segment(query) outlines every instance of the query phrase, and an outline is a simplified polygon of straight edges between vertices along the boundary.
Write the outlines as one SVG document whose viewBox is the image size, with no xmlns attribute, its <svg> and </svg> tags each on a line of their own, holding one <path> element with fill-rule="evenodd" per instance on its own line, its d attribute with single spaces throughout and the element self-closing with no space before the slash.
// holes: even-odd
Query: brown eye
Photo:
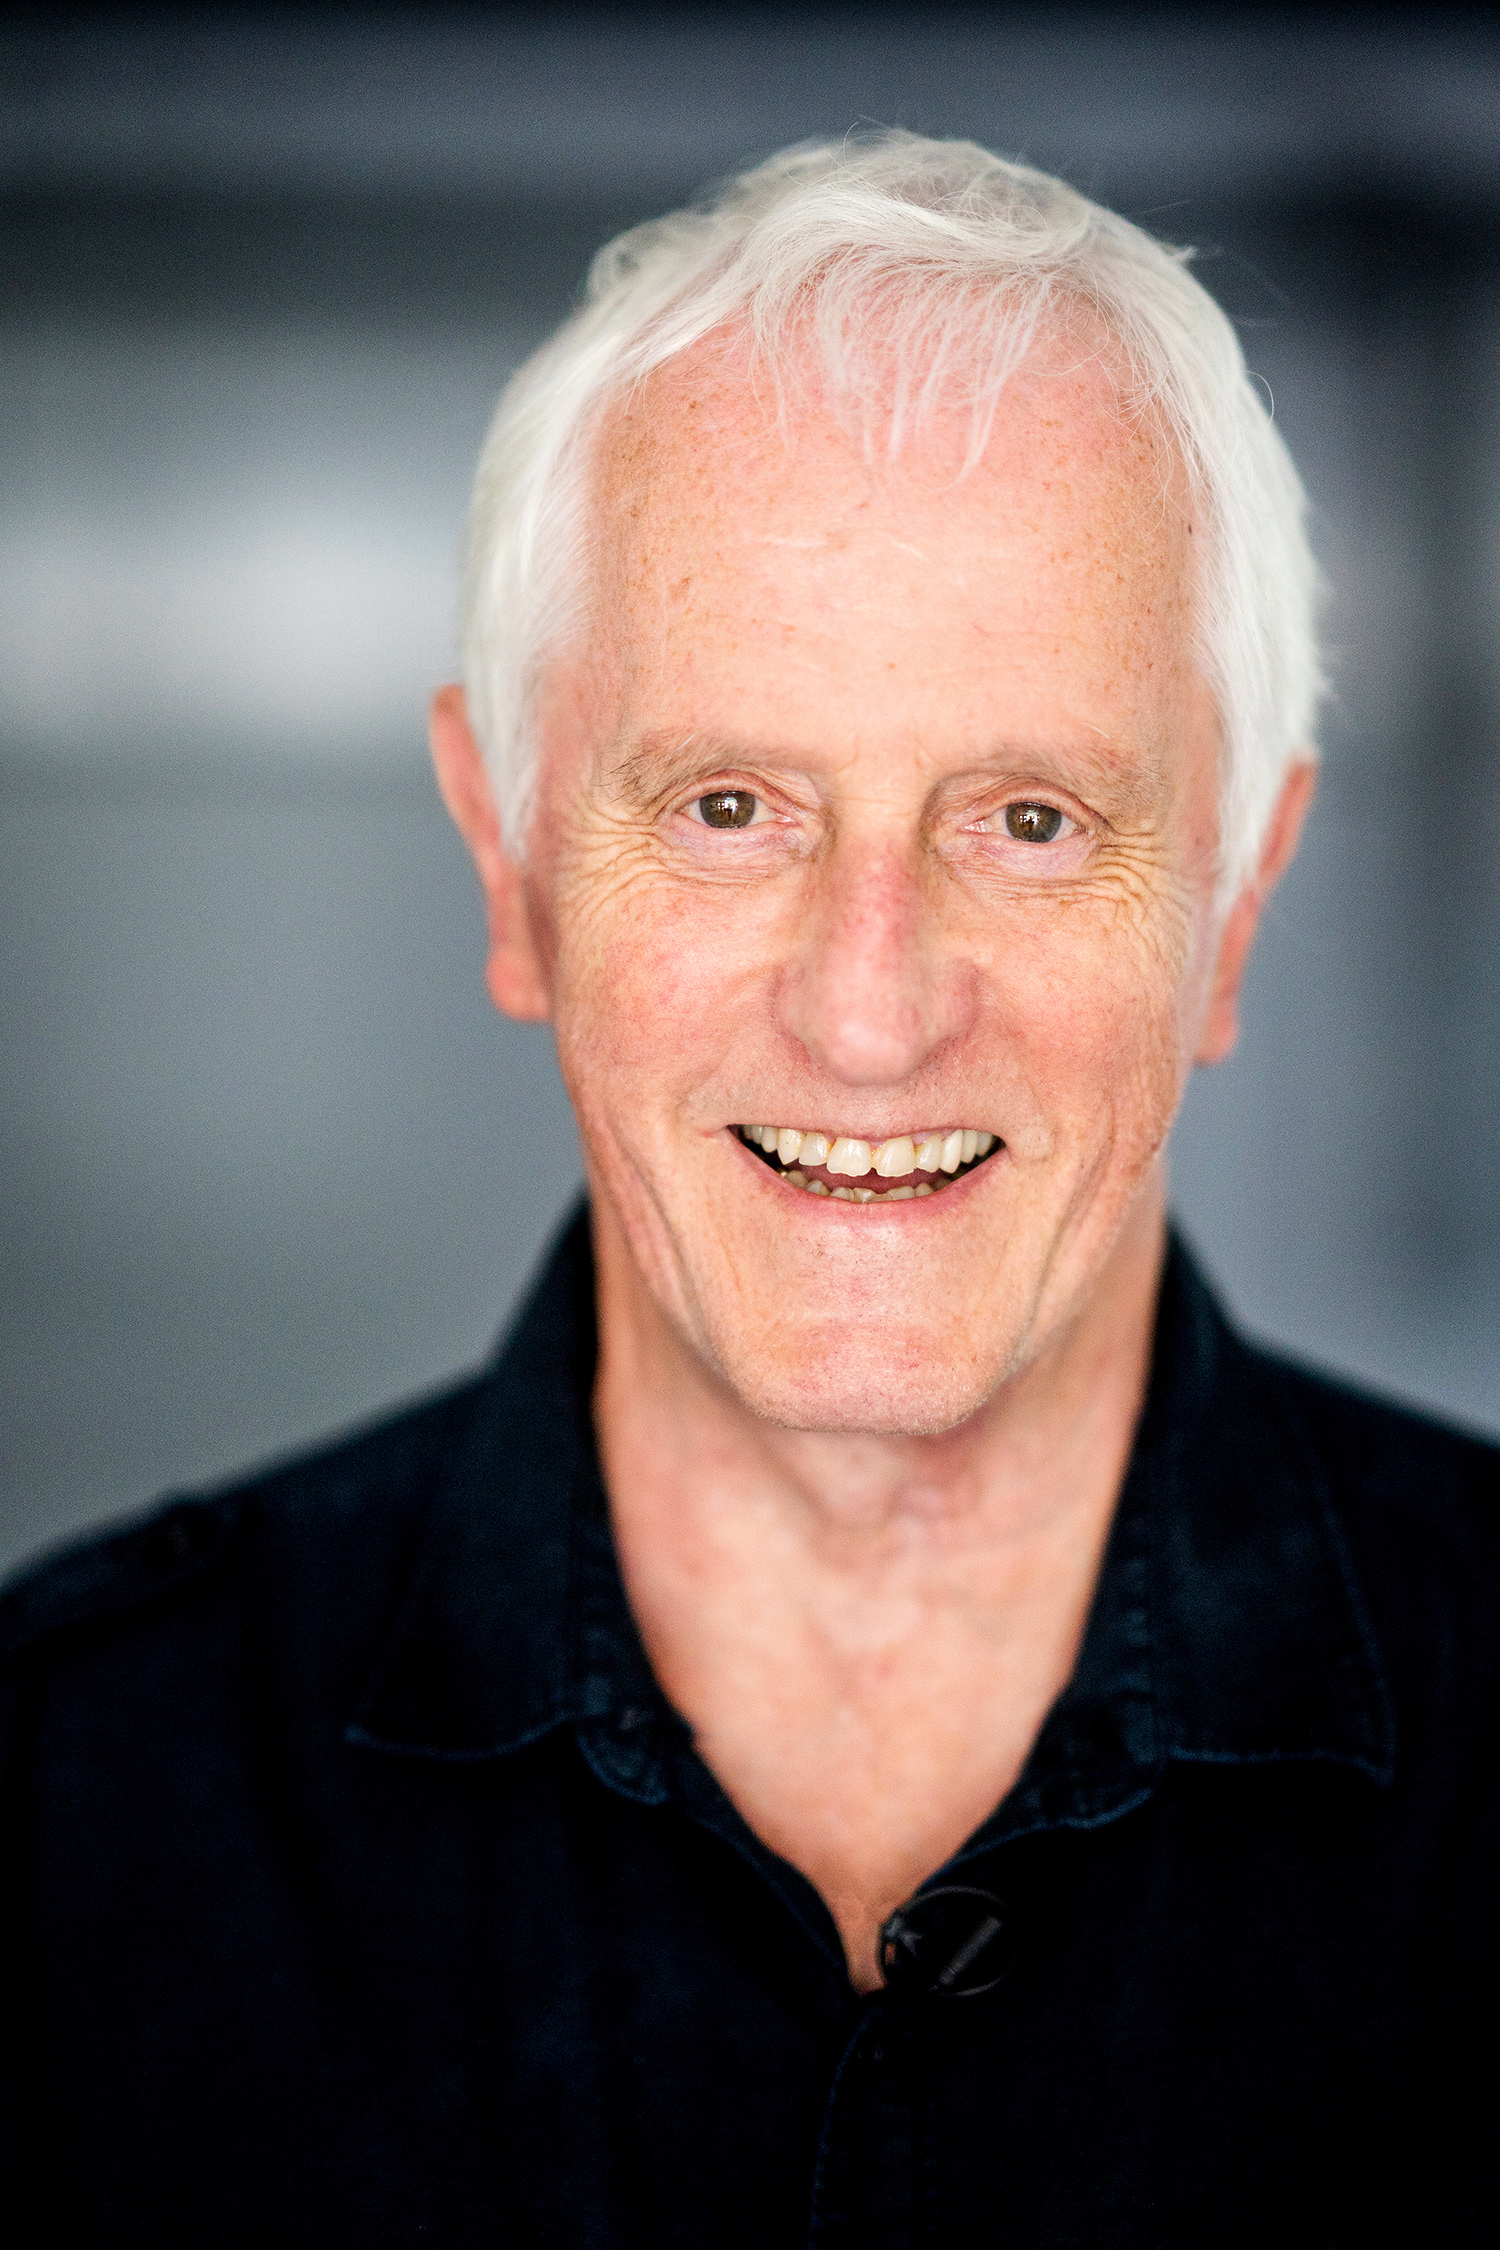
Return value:
<svg viewBox="0 0 1500 2250">
<path fill-rule="evenodd" d="M 743 828 L 753 820 L 757 799 L 752 793 L 740 790 L 726 790 L 709 793 L 697 800 L 697 809 L 705 825 L 719 829 Z"/>
<path fill-rule="evenodd" d="M 1046 843 L 1055 839 L 1061 827 L 1063 816 L 1057 808 L 1042 803 L 1022 802 L 1006 806 L 1005 817 L 1007 831 L 1013 839 L 1031 843 Z"/>
</svg>

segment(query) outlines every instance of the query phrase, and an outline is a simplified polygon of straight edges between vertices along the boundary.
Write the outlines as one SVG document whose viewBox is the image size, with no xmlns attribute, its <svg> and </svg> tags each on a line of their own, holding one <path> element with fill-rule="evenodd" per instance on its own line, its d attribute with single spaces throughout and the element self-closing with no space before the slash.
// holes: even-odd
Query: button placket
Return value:
<svg viewBox="0 0 1500 2250">
<path fill-rule="evenodd" d="M 820 2139 L 808 2238 L 809 2250 L 921 2250 L 935 2239 L 933 2223 L 928 2070 L 915 2010 L 904 2000 L 882 1992 L 869 2003 L 847 2047 L 829 2095 Z"/>
</svg>

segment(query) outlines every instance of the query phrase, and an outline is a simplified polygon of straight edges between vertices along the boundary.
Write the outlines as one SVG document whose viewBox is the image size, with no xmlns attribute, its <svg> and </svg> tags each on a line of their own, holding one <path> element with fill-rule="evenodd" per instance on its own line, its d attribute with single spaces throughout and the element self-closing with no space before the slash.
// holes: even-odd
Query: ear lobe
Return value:
<svg viewBox="0 0 1500 2250">
<path fill-rule="evenodd" d="M 485 983 L 498 1009 L 520 1021 L 545 1021 L 550 1015 L 548 992 L 532 938 L 522 873 L 505 847 L 488 772 L 468 722 L 463 688 L 453 683 L 436 691 L 429 712 L 429 736 L 434 767 L 442 798 L 473 858 L 485 899 L 489 939 Z"/>
<path fill-rule="evenodd" d="M 1264 907 L 1294 857 L 1316 788 L 1317 768 L 1311 760 L 1300 760 L 1290 768 L 1280 791 L 1254 876 L 1245 884 L 1231 908 L 1221 932 L 1210 995 L 1194 1057 L 1196 1064 L 1208 1066 L 1226 1059 L 1236 1043 L 1239 1025 L 1239 1001 L 1245 968 Z"/>
</svg>

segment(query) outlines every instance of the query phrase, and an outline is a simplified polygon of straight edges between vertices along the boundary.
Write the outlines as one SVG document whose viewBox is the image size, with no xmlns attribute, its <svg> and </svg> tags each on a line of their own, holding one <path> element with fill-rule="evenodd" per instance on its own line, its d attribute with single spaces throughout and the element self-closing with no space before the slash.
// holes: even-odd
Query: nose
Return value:
<svg viewBox="0 0 1500 2250">
<path fill-rule="evenodd" d="M 934 895 L 934 878 L 919 859 L 892 844 L 842 845 L 819 869 L 815 896 L 804 901 L 797 946 L 781 988 L 783 1026 L 803 1045 L 817 1069 L 852 1086 L 896 1085 L 911 1077 L 936 1048 L 962 1032 L 973 1013 L 973 974 L 943 944 L 940 902 Z"/>
</svg>

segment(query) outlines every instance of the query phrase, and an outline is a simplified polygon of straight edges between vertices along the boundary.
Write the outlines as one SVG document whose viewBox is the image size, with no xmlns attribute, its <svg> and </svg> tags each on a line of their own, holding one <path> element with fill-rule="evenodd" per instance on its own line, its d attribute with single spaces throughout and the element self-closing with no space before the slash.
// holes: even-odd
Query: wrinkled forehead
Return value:
<svg viewBox="0 0 1500 2250">
<path fill-rule="evenodd" d="M 973 750 L 1001 707 L 1005 732 L 1045 736 L 1058 725 L 1152 755 L 1173 732 L 1173 709 L 1196 679 L 1195 576 L 1202 538 L 1187 477 L 1157 418 L 1131 408 L 1108 356 L 1065 337 L 1036 352 L 1004 389 L 979 458 L 969 459 L 972 419 L 960 403 L 939 406 L 892 451 L 868 417 L 851 416 L 809 373 L 772 385 L 735 343 L 713 338 L 658 369 L 605 417 L 595 440 L 589 644 L 593 670 L 621 701 L 619 734 L 733 725 L 738 738 L 795 740 L 837 719 L 872 740 L 882 726 L 915 741 L 934 712 Z"/>
</svg>

